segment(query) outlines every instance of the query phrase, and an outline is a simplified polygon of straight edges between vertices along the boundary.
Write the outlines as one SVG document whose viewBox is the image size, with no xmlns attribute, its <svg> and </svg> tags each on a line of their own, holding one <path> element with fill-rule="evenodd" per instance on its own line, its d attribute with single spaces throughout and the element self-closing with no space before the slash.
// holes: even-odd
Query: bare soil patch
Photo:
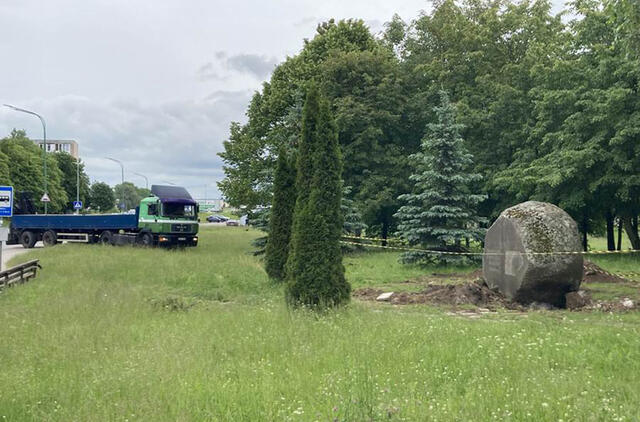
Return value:
<svg viewBox="0 0 640 422">
<path fill-rule="evenodd" d="M 511 301 L 499 292 L 489 289 L 482 278 L 482 270 L 477 270 L 467 274 L 444 274 L 434 273 L 405 281 L 402 283 L 413 284 L 424 286 L 421 290 L 408 292 L 404 291 L 394 293 L 386 302 L 394 305 L 425 304 L 439 305 L 455 309 L 460 307 L 469 308 L 475 307 L 482 313 L 499 309 L 506 309 L 518 311 L 539 310 L 551 310 L 550 306 L 535 303 L 527 306 Z M 595 301 L 591 300 L 588 287 L 584 286 L 584 295 L 587 299 L 572 311 L 589 311 L 596 310 L 610 312 L 625 311 L 640 309 L 639 303 L 635 302 L 629 307 L 629 298 L 624 298 L 608 301 Z M 583 283 L 609 283 L 630 284 L 629 280 L 607 272 L 595 264 L 589 261 L 585 261 Z M 354 298 L 366 301 L 375 301 L 385 290 L 378 288 L 369 287 L 356 290 L 353 294 Z M 465 310 L 464 313 L 474 313 L 474 311 Z M 444 285 L 443 280 L 449 282 Z"/>
<path fill-rule="evenodd" d="M 398 305 L 417 304 L 427 304 L 444 305 L 456 307 L 460 306 L 469 305 L 491 309 L 503 308 L 514 309 L 521 309 L 522 306 L 514 303 L 507 299 L 500 293 L 492 291 L 480 281 L 476 282 L 463 282 L 459 284 L 444 284 L 430 283 L 425 285 L 423 290 L 415 292 L 400 292 L 396 293 L 390 298 L 389 303 Z M 358 299 L 374 301 L 385 290 L 374 288 L 364 288 L 355 291 L 353 295 Z"/>
<path fill-rule="evenodd" d="M 585 260 L 583 270 L 583 283 L 595 282 L 604 283 L 625 283 L 630 281 L 617 275 L 607 272 L 593 262 Z"/>
</svg>

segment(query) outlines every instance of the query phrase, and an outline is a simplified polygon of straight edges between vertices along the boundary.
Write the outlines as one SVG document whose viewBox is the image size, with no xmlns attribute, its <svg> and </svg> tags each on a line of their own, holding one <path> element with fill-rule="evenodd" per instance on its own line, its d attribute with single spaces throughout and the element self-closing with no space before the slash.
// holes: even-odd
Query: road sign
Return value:
<svg viewBox="0 0 640 422">
<path fill-rule="evenodd" d="M 0 186 L 0 218 L 5 217 L 11 217 L 13 209 L 13 187 L 9 186 Z"/>
<path fill-rule="evenodd" d="M 51 202 L 51 201 L 47 193 L 44 193 L 41 199 L 41 202 Z"/>
<path fill-rule="evenodd" d="M 75 210 L 79 210 L 83 208 L 83 206 L 82 201 L 73 201 L 73 207 Z"/>
</svg>

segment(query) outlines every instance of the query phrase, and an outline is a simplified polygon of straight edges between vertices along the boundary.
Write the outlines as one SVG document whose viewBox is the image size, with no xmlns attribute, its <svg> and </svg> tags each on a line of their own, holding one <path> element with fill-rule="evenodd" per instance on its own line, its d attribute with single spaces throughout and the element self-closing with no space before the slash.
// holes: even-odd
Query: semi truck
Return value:
<svg viewBox="0 0 640 422">
<path fill-rule="evenodd" d="M 7 244 L 22 244 L 24 248 L 32 248 L 40 239 L 45 246 L 53 246 L 61 242 L 117 244 L 135 244 L 145 246 L 198 246 L 198 205 L 185 188 L 174 186 L 152 185 L 150 196 L 142 199 L 135 212 L 115 214 L 87 214 L 83 215 L 65 214 L 33 214 L 13 215 L 9 227 L 9 238 Z"/>
</svg>

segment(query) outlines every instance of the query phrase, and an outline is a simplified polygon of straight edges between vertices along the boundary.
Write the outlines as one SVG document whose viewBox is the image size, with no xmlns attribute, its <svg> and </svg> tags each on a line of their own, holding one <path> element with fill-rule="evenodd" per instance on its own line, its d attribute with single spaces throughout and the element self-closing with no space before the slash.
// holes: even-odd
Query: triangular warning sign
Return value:
<svg viewBox="0 0 640 422">
<path fill-rule="evenodd" d="M 41 202 L 51 202 L 49 197 L 47 193 L 44 193 L 41 199 Z"/>
</svg>

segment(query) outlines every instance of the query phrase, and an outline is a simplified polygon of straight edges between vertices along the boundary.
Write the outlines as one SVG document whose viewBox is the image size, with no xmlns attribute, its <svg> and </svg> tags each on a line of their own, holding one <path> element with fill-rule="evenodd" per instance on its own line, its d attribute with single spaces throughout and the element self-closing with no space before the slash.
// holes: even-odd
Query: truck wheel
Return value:
<svg viewBox="0 0 640 422">
<path fill-rule="evenodd" d="M 21 233 L 20 238 L 20 242 L 24 248 L 33 248 L 37 240 L 36 234 L 30 231 L 25 231 Z"/>
<path fill-rule="evenodd" d="M 54 246 L 57 244 L 57 234 L 52 230 L 47 230 L 42 236 L 42 240 L 45 247 L 49 247 Z"/>
<path fill-rule="evenodd" d="M 138 240 L 140 245 L 145 247 L 149 247 L 153 246 L 154 242 L 153 234 L 146 232 L 140 235 Z"/>
<path fill-rule="evenodd" d="M 102 232 L 100 236 L 100 242 L 103 244 L 112 244 L 113 242 L 113 233 L 110 231 L 106 230 Z"/>
</svg>

